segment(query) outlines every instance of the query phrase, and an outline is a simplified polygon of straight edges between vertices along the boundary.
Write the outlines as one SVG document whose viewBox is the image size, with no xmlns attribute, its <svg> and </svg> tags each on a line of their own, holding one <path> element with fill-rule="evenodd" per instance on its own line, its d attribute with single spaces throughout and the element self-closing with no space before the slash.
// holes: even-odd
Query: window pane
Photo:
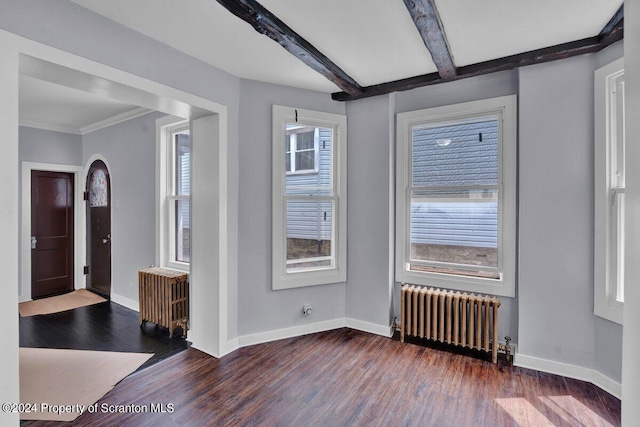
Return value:
<svg viewBox="0 0 640 427">
<path fill-rule="evenodd" d="M 333 201 L 310 201 L 297 199 L 286 201 L 287 272 L 305 269 L 328 267 L 333 267 L 333 244 L 332 240 L 333 214 Z"/>
<path fill-rule="evenodd" d="M 302 126 L 298 124 L 287 124 L 288 139 L 296 142 L 291 144 L 292 151 L 286 157 L 287 172 L 292 172 L 286 175 L 286 194 L 291 195 L 333 195 L 332 184 L 333 153 L 332 146 L 333 130 L 329 128 Z M 305 173 L 294 173 L 296 172 L 307 172 Z"/>
<path fill-rule="evenodd" d="M 615 249 L 616 253 L 614 257 L 615 261 L 613 265 L 616 271 L 615 272 L 616 276 L 612 283 L 616 283 L 616 293 L 615 297 L 617 301 L 624 302 L 624 272 L 625 250 L 625 196 L 624 192 L 618 192 L 616 196 L 617 198 L 617 202 L 614 207 L 614 228 L 614 233 Z"/>
<path fill-rule="evenodd" d="M 315 167 L 315 154 L 313 150 L 308 151 L 298 152 L 296 154 L 296 170 L 313 170 Z"/>
<path fill-rule="evenodd" d="M 418 261 L 498 268 L 498 190 L 481 190 L 479 191 L 437 192 L 427 191 L 414 191 L 411 198 L 410 229 L 411 261 Z"/>
<path fill-rule="evenodd" d="M 499 128 L 497 118 L 479 120 L 475 122 L 433 127 L 425 125 L 413 126 L 412 131 L 412 186 L 451 186 L 490 185 L 498 183 L 498 134 Z"/>
<path fill-rule="evenodd" d="M 182 262 L 190 262 L 190 200 L 175 200 L 175 260 Z"/>
<path fill-rule="evenodd" d="M 297 151 L 314 149 L 314 131 L 309 132 L 299 133 L 297 135 Z"/>
<path fill-rule="evenodd" d="M 611 106 L 615 111 L 615 123 L 613 123 L 614 129 L 612 132 L 613 142 L 611 146 L 612 151 L 611 156 L 612 166 L 611 170 L 614 175 L 612 178 L 612 186 L 621 187 L 625 186 L 625 106 L 625 84 L 624 75 L 615 79 L 616 90 L 614 94 L 614 105 Z"/>
<path fill-rule="evenodd" d="M 108 207 L 108 192 L 107 179 L 105 174 L 102 169 L 97 169 L 91 176 L 89 193 L 89 199 L 90 207 Z"/>
<path fill-rule="evenodd" d="M 174 184 L 175 182 L 174 194 L 179 195 L 190 195 L 190 139 L 189 130 L 184 130 L 174 135 L 175 141 L 174 147 L 175 171 Z"/>
</svg>

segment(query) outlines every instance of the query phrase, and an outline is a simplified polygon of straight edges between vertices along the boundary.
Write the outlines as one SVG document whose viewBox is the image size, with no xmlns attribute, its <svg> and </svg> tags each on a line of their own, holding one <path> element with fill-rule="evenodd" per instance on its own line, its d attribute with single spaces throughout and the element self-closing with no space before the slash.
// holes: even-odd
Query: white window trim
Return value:
<svg viewBox="0 0 640 427">
<path fill-rule="evenodd" d="M 346 282 L 347 208 L 347 116 L 281 106 L 273 105 L 272 116 L 272 289 L 276 290 L 334 283 Z M 330 267 L 303 271 L 287 272 L 286 264 L 286 202 L 285 198 L 286 188 L 286 173 L 285 152 L 286 124 L 297 122 L 302 124 L 334 129 L 334 137 L 331 148 L 333 165 L 332 185 L 334 190 L 335 210 L 331 217 L 336 221 L 332 229 L 334 246 L 334 264 Z"/>
<path fill-rule="evenodd" d="M 396 215 L 396 271 L 395 278 L 398 282 L 418 284 L 472 292 L 477 292 L 510 297 L 515 296 L 516 268 L 516 186 L 517 150 L 517 95 L 506 96 L 397 114 Z M 407 267 L 410 251 L 408 214 L 410 210 L 408 191 L 411 180 L 411 129 L 414 124 L 458 120 L 492 114 L 502 116 L 500 132 L 498 161 L 500 165 L 499 174 L 499 184 L 501 188 L 501 196 L 498 206 L 499 213 L 498 234 L 499 256 L 498 263 L 501 268 L 500 279 L 492 279 L 457 275 L 444 273 L 411 271 Z"/>
<path fill-rule="evenodd" d="M 624 57 L 613 62 L 595 71 L 594 75 L 595 159 L 594 202 L 595 206 L 594 219 L 595 230 L 594 241 L 594 314 L 622 325 L 623 321 L 623 303 L 616 299 L 617 287 L 614 277 L 616 266 L 614 265 L 612 248 L 615 238 L 612 231 L 613 217 L 611 208 L 614 195 L 612 190 L 611 173 L 611 160 L 614 137 L 616 114 L 611 93 L 615 79 L 624 72 Z"/>
<path fill-rule="evenodd" d="M 174 166 L 171 161 L 172 155 L 171 151 L 173 146 L 170 137 L 171 132 L 177 128 L 189 126 L 189 121 L 175 116 L 166 116 L 156 120 L 156 163 L 157 167 L 156 192 L 156 265 L 173 269 L 189 272 L 190 268 L 190 263 L 175 261 L 175 237 L 171 230 L 171 225 L 175 220 L 175 215 L 171 207 L 170 199 L 188 199 L 188 196 L 170 196 L 170 191 Z"/>
</svg>

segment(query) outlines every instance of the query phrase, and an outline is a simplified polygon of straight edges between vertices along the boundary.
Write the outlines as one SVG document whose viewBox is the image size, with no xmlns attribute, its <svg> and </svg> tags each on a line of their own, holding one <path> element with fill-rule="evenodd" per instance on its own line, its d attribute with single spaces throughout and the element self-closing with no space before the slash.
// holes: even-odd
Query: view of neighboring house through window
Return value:
<svg viewBox="0 0 640 427">
<path fill-rule="evenodd" d="M 296 173 L 318 173 L 318 168 L 317 160 L 319 136 L 320 129 L 307 126 L 302 126 L 291 124 L 287 130 L 286 143 L 286 171 L 291 174 Z"/>
<path fill-rule="evenodd" d="M 335 282 L 346 280 L 346 183 L 345 175 L 346 139 L 346 118 L 342 116 L 285 107 L 274 106 L 273 119 L 274 134 L 273 143 L 273 288 L 277 289 Z"/>
<path fill-rule="evenodd" d="M 622 316 L 624 296 L 625 212 L 625 87 L 624 62 L 622 58 L 595 71 L 595 213 L 594 280 L 594 313 L 618 323 L 622 324 Z"/>
<path fill-rule="evenodd" d="M 335 260 L 332 248 L 333 209 L 334 201 L 331 176 L 332 138 L 333 129 L 329 128 L 302 126 L 289 123 L 287 127 L 287 151 L 285 155 L 287 164 L 286 189 L 287 198 L 286 205 L 287 218 L 286 225 L 287 247 L 287 271 L 291 272 L 302 269 L 330 267 Z M 319 158 L 320 169 L 316 169 L 316 152 Z"/>
<path fill-rule="evenodd" d="M 505 122 L 515 118 L 515 98 L 498 99 L 398 114 L 399 147 L 398 182 L 402 187 L 397 192 L 399 282 L 434 284 L 438 286 L 508 295 L 513 292 L 513 281 L 515 238 L 515 122 L 505 126 Z"/>
<path fill-rule="evenodd" d="M 443 126 L 417 125 L 412 128 L 412 180 L 410 222 L 410 269 L 420 271 L 454 271 L 459 274 L 476 275 L 497 278 L 498 240 L 498 123 L 497 117 L 485 117 Z"/>
</svg>

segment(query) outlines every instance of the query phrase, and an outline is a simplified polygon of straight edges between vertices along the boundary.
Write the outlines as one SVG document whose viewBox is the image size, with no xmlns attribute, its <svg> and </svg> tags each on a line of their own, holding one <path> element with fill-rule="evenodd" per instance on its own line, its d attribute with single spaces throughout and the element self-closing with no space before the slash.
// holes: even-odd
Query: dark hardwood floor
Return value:
<svg viewBox="0 0 640 427">
<path fill-rule="evenodd" d="M 147 323 L 143 329 L 139 327 L 138 313 L 115 303 L 109 301 L 58 313 L 19 318 L 20 347 L 37 347 L 88 350 L 151 353 L 155 355 L 140 367 L 140 370 L 188 348 L 191 343 L 181 338 L 179 329 L 171 340 L 168 336 L 168 329 L 155 327 L 154 323 Z"/>
<path fill-rule="evenodd" d="M 467 426 L 620 426 L 620 401 L 589 383 L 525 369 L 498 365 L 470 357 L 398 341 L 349 329 L 340 329 L 243 348 L 217 360 L 193 348 L 127 377 L 99 401 L 99 405 L 137 405 L 138 410 L 165 409 L 163 413 L 84 413 L 69 425 L 80 426 Z M 31 426 L 57 426 L 61 423 L 33 422 Z"/>
</svg>

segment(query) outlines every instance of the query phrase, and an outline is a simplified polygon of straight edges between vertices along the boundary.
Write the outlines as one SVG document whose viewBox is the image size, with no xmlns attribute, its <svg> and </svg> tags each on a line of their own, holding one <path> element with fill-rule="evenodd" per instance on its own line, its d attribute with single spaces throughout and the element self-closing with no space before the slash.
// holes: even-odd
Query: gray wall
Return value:
<svg viewBox="0 0 640 427">
<path fill-rule="evenodd" d="M 271 226 L 271 150 L 272 120 L 271 110 L 273 104 L 340 114 L 345 114 L 345 103 L 333 102 L 327 94 L 242 79 L 240 95 L 240 116 L 243 124 L 240 128 L 240 157 L 239 202 L 238 277 L 239 281 L 238 298 L 238 332 L 241 336 L 317 322 L 345 318 L 345 284 L 321 285 L 295 289 L 271 291 L 271 255 L 272 251 Z M 306 303 L 314 306 L 313 314 L 309 317 L 302 316 L 302 307 Z"/>
<path fill-rule="evenodd" d="M 596 55 L 587 55 L 519 69 L 520 143 L 520 203 L 519 248 L 520 252 L 519 295 L 519 353 L 598 370 L 616 381 L 621 381 L 621 327 L 593 315 L 593 266 L 594 116 L 593 73 L 596 68 L 620 56 L 620 45 Z"/>
<path fill-rule="evenodd" d="M 141 117 L 98 130 L 83 136 L 83 164 L 87 164 L 92 155 L 99 154 L 105 159 L 110 171 L 112 214 L 111 222 L 112 248 L 112 293 L 138 301 L 137 271 L 155 263 L 156 161 L 156 119 L 164 115 L 160 113 L 151 113 Z"/>
<path fill-rule="evenodd" d="M 391 277 L 393 261 L 390 257 L 390 248 L 395 244 L 389 232 L 391 212 L 389 208 L 390 196 L 393 192 L 390 176 L 391 162 L 393 158 L 390 151 L 392 145 L 394 124 L 393 109 L 394 95 L 371 98 L 347 103 L 348 125 L 348 270 L 346 293 L 346 314 L 348 318 L 375 324 L 381 326 L 391 324 L 390 302 L 391 288 Z"/>
<path fill-rule="evenodd" d="M 593 57 L 588 55 L 520 69 L 520 124 L 519 128 L 520 144 L 520 264 L 519 286 L 520 306 L 520 353 L 593 368 L 594 333 L 593 292 Z"/>
<path fill-rule="evenodd" d="M 82 165 L 82 137 L 78 135 L 20 126 L 19 131 L 19 158 L 20 162 L 25 161 L 79 166 Z"/>
</svg>

